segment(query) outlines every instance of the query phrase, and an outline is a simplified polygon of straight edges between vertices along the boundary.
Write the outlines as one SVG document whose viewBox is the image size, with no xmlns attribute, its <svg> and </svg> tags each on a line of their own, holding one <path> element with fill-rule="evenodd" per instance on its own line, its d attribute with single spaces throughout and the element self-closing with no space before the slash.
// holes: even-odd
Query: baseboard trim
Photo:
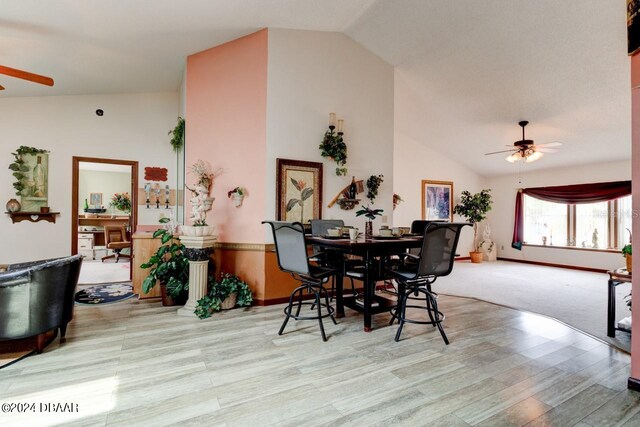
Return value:
<svg viewBox="0 0 640 427">
<path fill-rule="evenodd" d="M 496 259 L 503 261 L 520 263 L 543 266 L 575 270 L 601 273 L 605 273 L 609 270 L 604 269 L 600 269 L 587 267 L 574 266 L 562 264 L 551 263 L 534 261 L 517 259 L 507 258 L 503 257 L 499 257 Z"/>
<path fill-rule="evenodd" d="M 640 380 L 629 376 L 627 385 L 628 389 L 636 391 L 640 391 Z"/>
<path fill-rule="evenodd" d="M 469 255 L 468 257 L 457 257 L 456 256 L 455 261 L 466 261 L 471 259 Z"/>
</svg>

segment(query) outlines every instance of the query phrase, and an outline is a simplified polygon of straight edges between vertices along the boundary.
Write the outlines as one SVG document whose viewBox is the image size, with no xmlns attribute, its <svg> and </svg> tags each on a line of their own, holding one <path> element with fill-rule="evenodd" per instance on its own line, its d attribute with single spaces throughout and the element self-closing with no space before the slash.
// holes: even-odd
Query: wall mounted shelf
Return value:
<svg viewBox="0 0 640 427">
<path fill-rule="evenodd" d="M 337 203 L 341 209 L 346 210 L 350 210 L 360 203 L 361 199 L 353 199 L 349 198 L 349 189 L 351 184 L 349 184 L 340 191 L 331 201 L 327 206 L 329 208 L 333 207 Z M 363 180 L 359 180 L 355 182 L 356 186 L 356 195 L 364 192 L 364 184 Z"/>
<path fill-rule="evenodd" d="M 47 221 L 52 223 L 56 223 L 56 216 L 60 214 L 60 212 L 50 212 L 46 213 L 36 212 L 27 212 L 21 211 L 19 212 L 7 212 L 5 213 L 11 217 L 13 223 L 17 223 L 23 221 L 36 222 L 43 221 Z"/>
</svg>

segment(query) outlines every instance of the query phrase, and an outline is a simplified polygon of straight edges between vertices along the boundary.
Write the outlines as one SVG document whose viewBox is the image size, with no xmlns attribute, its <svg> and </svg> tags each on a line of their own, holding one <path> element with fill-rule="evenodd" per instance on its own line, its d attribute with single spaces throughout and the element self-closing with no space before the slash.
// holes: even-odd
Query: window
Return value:
<svg viewBox="0 0 640 427">
<path fill-rule="evenodd" d="M 567 205 L 544 201 L 531 197 L 525 195 L 524 212 L 524 240 L 526 243 L 542 245 L 567 245 L 567 232 L 568 212 Z"/>
<path fill-rule="evenodd" d="M 631 229 L 632 213 L 631 196 L 621 198 L 607 202 L 571 205 L 544 201 L 525 195 L 524 200 L 524 243 L 534 245 L 563 246 L 593 249 L 619 249 L 629 241 L 629 233 L 626 229 Z"/>
</svg>

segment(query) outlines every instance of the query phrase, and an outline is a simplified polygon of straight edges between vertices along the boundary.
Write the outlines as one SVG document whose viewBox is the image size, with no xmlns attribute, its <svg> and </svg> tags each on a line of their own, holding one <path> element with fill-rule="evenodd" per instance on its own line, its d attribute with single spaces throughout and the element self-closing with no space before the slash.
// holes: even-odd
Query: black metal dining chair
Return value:
<svg viewBox="0 0 640 427">
<path fill-rule="evenodd" d="M 337 272 L 331 267 L 311 265 L 309 260 L 303 225 L 298 222 L 263 221 L 262 223 L 271 225 L 279 267 L 283 272 L 290 273 L 295 280 L 302 282 L 301 286 L 297 287 L 291 294 L 288 305 L 284 308 L 285 318 L 278 334 L 282 335 L 289 319 L 302 320 L 318 320 L 323 341 L 327 341 L 322 319 L 328 317 L 332 319 L 333 323 L 337 324 L 334 315 L 335 309 L 330 305 L 328 293 L 322 284 Z M 310 305 L 316 307 L 317 315 L 301 316 L 300 312 L 303 305 Z M 303 300 L 304 291 L 314 295 L 313 302 Z M 293 315 L 294 305 L 298 307 Z M 298 298 L 296 303 L 296 294 Z"/>
<path fill-rule="evenodd" d="M 452 271 L 461 230 L 470 223 L 464 223 L 429 222 L 424 228 L 422 246 L 419 256 L 409 253 L 400 255 L 404 257 L 411 258 L 416 262 L 407 262 L 386 270 L 398 283 L 398 291 L 397 304 L 391 311 L 392 318 L 390 324 L 399 319 L 399 327 L 394 340 L 399 341 L 403 327 L 405 323 L 430 324 L 437 327 L 446 345 L 450 343 L 441 324 L 445 317 L 438 307 L 436 295 L 432 291 L 431 286 L 438 278 L 449 275 Z M 430 321 L 411 319 L 407 317 L 407 308 L 426 310 Z M 427 306 L 409 305 L 408 300 L 417 300 L 419 295 L 423 295 Z"/>
</svg>

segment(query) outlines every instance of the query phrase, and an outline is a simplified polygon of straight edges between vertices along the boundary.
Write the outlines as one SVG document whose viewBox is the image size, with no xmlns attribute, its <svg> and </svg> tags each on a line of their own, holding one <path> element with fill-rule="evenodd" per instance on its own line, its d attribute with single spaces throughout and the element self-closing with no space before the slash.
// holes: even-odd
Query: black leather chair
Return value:
<svg viewBox="0 0 640 427">
<path fill-rule="evenodd" d="M 335 269 L 322 266 L 315 266 L 309 263 L 303 225 L 297 221 L 293 223 L 273 221 L 263 221 L 263 224 L 269 224 L 272 229 L 279 268 L 284 272 L 290 273 L 294 279 L 301 281 L 302 285 L 298 287 L 292 292 L 288 305 L 284 309 L 285 319 L 278 333 L 281 336 L 289 319 L 302 320 L 318 320 L 323 341 L 327 340 L 324 329 L 322 319 L 329 316 L 336 325 L 337 323 L 334 316 L 334 309 L 329 302 L 328 294 L 323 285 L 328 278 L 336 273 Z M 317 309 L 317 316 L 301 316 L 300 312 L 303 305 L 310 305 Z M 313 302 L 303 302 L 303 291 L 314 294 Z M 297 294 L 297 306 L 295 314 L 292 313 Z M 327 312 L 323 315 L 323 309 Z"/>
<path fill-rule="evenodd" d="M 0 273 L 0 340 L 10 340 L 38 336 L 37 350 L 40 354 L 46 344 L 44 340 L 45 332 L 60 330 L 61 337 L 65 337 L 67 325 L 73 319 L 74 297 L 82 261 L 82 256 L 77 255 L 62 258 L 9 265 L 7 271 Z"/>
<path fill-rule="evenodd" d="M 441 324 L 445 317 L 438 308 L 436 296 L 432 291 L 431 284 L 435 282 L 437 278 L 449 275 L 453 267 L 457 246 L 462 228 L 471 224 L 461 223 L 429 222 L 424 228 L 422 245 L 419 256 L 409 253 L 401 254 L 402 257 L 407 258 L 413 261 L 395 265 L 386 271 L 398 281 L 398 297 L 396 307 L 391 310 L 392 318 L 390 324 L 399 319 L 399 327 L 394 340 L 399 341 L 405 323 L 430 324 L 438 328 L 445 343 L 450 344 Z M 430 321 L 424 321 L 407 318 L 406 308 L 413 308 L 427 311 Z M 409 305 L 407 300 L 417 300 L 420 294 L 424 295 L 426 305 Z"/>
</svg>

